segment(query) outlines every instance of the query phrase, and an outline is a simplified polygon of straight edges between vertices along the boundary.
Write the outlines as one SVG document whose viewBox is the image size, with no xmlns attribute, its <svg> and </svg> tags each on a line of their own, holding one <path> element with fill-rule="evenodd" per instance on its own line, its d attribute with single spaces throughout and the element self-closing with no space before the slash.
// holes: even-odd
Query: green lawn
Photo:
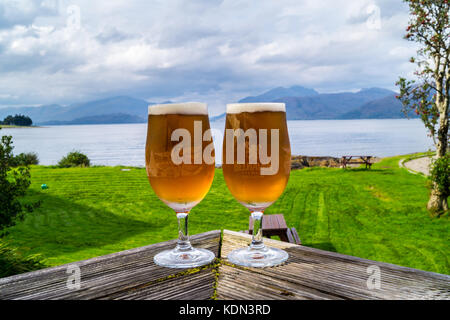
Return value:
<svg viewBox="0 0 450 320">
<path fill-rule="evenodd" d="M 430 218 L 425 208 L 428 197 L 425 177 L 414 175 L 397 166 L 401 157 L 384 159 L 370 170 L 355 169 L 351 170 L 315 168 L 292 172 L 288 186 L 284 194 L 266 213 L 283 213 L 289 225 L 297 228 L 304 245 L 380 261 L 436 272 L 450 274 L 449 256 L 450 224 L 448 215 L 438 219 Z M 38 253 L 46 265 L 53 266 L 176 238 L 176 215 L 156 198 L 148 183 L 145 170 L 133 168 L 129 171 L 123 171 L 118 167 L 100 167 L 69 169 L 60 169 L 38 166 L 32 168 L 32 184 L 28 199 L 43 200 L 41 207 L 27 216 L 24 221 L 9 229 L 9 234 L 3 240 L 26 256 Z M 217 229 L 242 230 L 248 228 L 248 211 L 234 200 L 226 187 L 221 170 L 217 170 L 213 186 L 204 201 L 193 209 L 190 220 L 190 230 L 191 234 Z M 39 189 L 43 182 L 49 186 L 48 190 Z"/>
<path fill-rule="evenodd" d="M 21 127 L 13 125 L 0 125 L 0 129 L 5 128 L 5 129 L 10 128 L 21 128 Z"/>
</svg>

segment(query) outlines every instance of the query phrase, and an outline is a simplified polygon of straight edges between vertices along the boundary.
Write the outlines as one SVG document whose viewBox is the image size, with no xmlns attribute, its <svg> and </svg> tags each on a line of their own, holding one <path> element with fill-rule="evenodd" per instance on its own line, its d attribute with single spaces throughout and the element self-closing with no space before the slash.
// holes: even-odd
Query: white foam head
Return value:
<svg viewBox="0 0 450 320">
<path fill-rule="evenodd" d="M 164 104 L 158 105 L 150 105 L 148 109 L 149 115 L 159 115 L 172 114 L 195 115 L 208 115 L 207 104 L 203 103 L 193 102 L 189 102 L 187 103 Z"/>
<path fill-rule="evenodd" d="M 259 112 L 286 112 L 286 108 L 284 103 L 239 103 L 235 104 L 228 104 L 227 107 L 227 113 L 230 114 L 236 114 L 246 112 L 250 113 Z"/>
</svg>

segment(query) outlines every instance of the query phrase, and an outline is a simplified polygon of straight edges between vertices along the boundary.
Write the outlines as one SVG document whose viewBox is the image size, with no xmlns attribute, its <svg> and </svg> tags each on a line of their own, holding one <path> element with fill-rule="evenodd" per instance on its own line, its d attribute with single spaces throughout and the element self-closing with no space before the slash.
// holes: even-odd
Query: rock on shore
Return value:
<svg viewBox="0 0 450 320">
<path fill-rule="evenodd" d="M 292 156 L 291 167 L 293 169 L 302 169 L 306 167 L 337 167 L 337 168 L 341 167 L 341 160 L 340 158 L 330 157 L 329 156 L 323 157 L 301 156 Z"/>
</svg>

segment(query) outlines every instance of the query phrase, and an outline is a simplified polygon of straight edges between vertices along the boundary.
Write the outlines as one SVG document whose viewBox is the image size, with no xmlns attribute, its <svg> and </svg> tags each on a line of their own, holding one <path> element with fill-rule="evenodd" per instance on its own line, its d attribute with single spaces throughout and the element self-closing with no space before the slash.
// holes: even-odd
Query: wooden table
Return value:
<svg viewBox="0 0 450 320">
<path fill-rule="evenodd" d="M 370 169 L 373 163 L 372 164 L 371 159 L 374 157 L 372 156 L 342 156 L 342 160 L 341 158 L 342 164 L 342 168 L 347 168 L 347 165 L 350 164 L 365 164 L 365 168 L 367 169 L 368 168 Z M 362 161 L 352 161 L 352 158 L 358 158 Z"/>
<path fill-rule="evenodd" d="M 0 279 L 0 299 L 183 299 L 202 300 L 214 298 L 227 300 L 239 299 L 250 300 L 283 299 L 450 299 L 450 276 L 433 273 L 372 261 L 273 240 L 265 240 L 268 245 L 284 249 L 290 254 L 288 262 L 278 267 L 261 269 L 244 268 L 233 266 L 227 261 L 226 256 L 231 250 L 247 245 L 251 239 L 250 235 L 225 230 L 221 238 L 221 231 L 212 231 L 191 237 L 194 246 L 211 249 L 219 258 L 215 263 L 204 267 L 187 270 L 168 269 L 157 266 L 153 263 L 153 256 L 160 251 L 174 246 L 174 241 L 166 242 L 65 265 L 2 279 Z M 67 288 L 68 273 L 74 266 L 80 267 L 81 285 L 80 289 L 71 289 Z M 379 271 L 380 286 L 367 285 L 369 278 Z"/>
</svg>

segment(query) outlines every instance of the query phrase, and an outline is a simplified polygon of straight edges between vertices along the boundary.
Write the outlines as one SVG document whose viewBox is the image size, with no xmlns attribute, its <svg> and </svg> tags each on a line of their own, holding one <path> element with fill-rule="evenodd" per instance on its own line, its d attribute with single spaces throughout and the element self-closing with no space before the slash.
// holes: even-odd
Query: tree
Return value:
<svg viewBox="0 0 450 320">
<path fill-rule="evenodd" d="M 26 126 L 31 126 L 33 122 L 32 121 L 30 117 L 23 115 L 17 114 L 14 116 L 10 116 L 12 115 L 7 116 L 2 122 L 2 124 L 7 125 Z"/>
<path fill-rule="evenodd" d="M 448 157 L 449 135 L 449 92 L 450 64 L 449 60 L 450 50 L 450 36 L 449 13 L 450 8 L 448 0 L 404 0 L 409 6 L 410 20 L 406 32 L 405 39 L 418 43 L 419 47 L 416 57 L 412 57 L 410 62 L 416 64 L 415 80 L 408 80 L 401 77 L 397 83 L 400 88 L 399 98 L 403 105 L 405 114 L 412 109 L 422 120 L 434 141 L 437 159 L 433 165 L 448 165 L 448 161 L 440 161 L 441 158 Z M 439 216 L 448 210 L 448 188 L 442 188 L 439 175 L 432 175 L 432 181 L 431 194 L 427 207 L 434 216 Z M 435 172 L 448 172 L 447 168 L 435 169 Z"/>
<path fill-rule="evenodd" d="M 39 261 L 36 255 L 24 257 L 13 248 L 8 247 L 6 243 L 1 241 L 1 238 L 8 233 L 6 227 L 13 225 L 17 219 L 23 217 L 23 213 L 26 211 L 30 212 L 40 205 L 40 201 L 30 204 L 23 204 L 19 201 L 20 197 L 24 196 L 30 184 L 30 173 L 27 167 L 23 167 L 16 169 L 11 169 L 11 160 L 14 158 L 12 152 L 12 136 L 4 136 L 0 138 L 0 278 L 43 268 L 45 265 Z"/>
<path fill-rule="evenodd" d="M 10 166 L 10 162 L 13 157 L 12 136 L 2 136 L 0 142 L 0 229 L 13 225 L 17 216 L 20 218 L 26 208 L 31 212 L 34 205 L 27 205 L 23 206 L 19 200 L 20 197 L 24 196 L 30 184 L 30 173 L 28 168 L 24 167 L 13 169 Z"/>
</svg>

